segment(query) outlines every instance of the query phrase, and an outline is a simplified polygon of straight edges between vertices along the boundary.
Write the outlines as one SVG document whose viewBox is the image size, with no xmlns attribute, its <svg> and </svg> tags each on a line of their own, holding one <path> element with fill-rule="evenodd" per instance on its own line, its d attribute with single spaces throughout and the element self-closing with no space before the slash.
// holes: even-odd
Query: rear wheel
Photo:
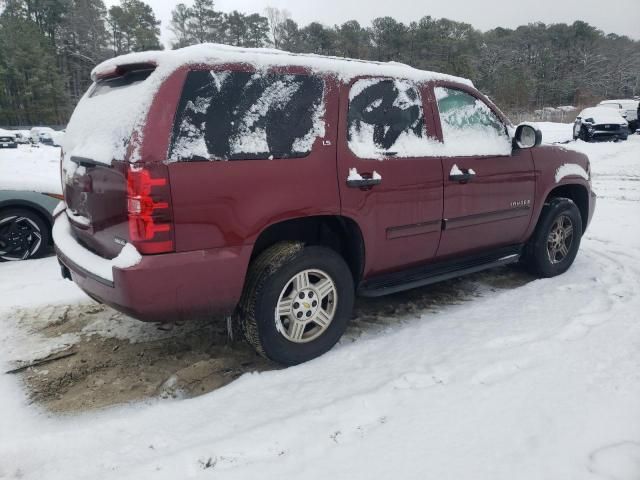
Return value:
<svg viewBox="0 0 640 480">
<path fill-rule="evenodd" d="M 543 209 L 537 227 L 527 247 L 525 263 L 531 272 L 541 277 L 552 277 L 563 273 L 571 266 L 578 252 L 582 234 L 582 222 L 579 210 L 572 200 L 565 198 L 553 198 Z"/>
<path fill-rule="evenodd" d="M 352 312 L 354 297 L 354 287 L 350 270 L 340 255 L 328 248 L 319 246 L 306 246 L 298 242 L 281 242 L 271 247 L 259 255 L 250 267 L 244 292 L 238 310 L 240 325 L 246 339 L 260 354 L 276 362 L 287 365 L 302 363 L 325 353 L 335 345 L 344 332 Z"/>
<path fill-rule="evenodd" d="M 39 215 L 29 210 L 23 209 L 8 209 L 0 212 L 0 261 L 11 261 L 24 260 L 38 257 L 45 253 L 48 249 L 50 237 L 49 228 Z"/>
</svg>

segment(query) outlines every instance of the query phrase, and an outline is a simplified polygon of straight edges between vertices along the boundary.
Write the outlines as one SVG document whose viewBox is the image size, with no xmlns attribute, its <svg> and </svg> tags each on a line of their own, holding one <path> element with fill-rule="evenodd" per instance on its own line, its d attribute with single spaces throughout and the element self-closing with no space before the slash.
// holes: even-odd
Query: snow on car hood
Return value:
<svg viewBox="0 0 640 480">
<path fill-rule="evenodd" d="M 582 111 L 579 116 L 583 121 L 592 118 L 595 124 L 613 124 L 626 125 L 627 121 L 616 111 L 608 107 L 594 107 L 592 108 L 588 108 Z"/>
</svg>

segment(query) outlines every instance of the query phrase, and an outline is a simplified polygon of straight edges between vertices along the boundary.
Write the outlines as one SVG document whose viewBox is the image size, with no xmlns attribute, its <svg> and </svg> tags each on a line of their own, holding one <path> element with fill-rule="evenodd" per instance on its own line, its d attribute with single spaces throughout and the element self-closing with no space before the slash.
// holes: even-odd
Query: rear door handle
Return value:
<svg viewBox="0 0 640 480">
<path fill-rule="evenodd" d="M 375 186 L 381 184 L 382 178 L 375 170 L 372 175 L 367 173 L 359 174 L 355 168 L 349 169 L 349 175 L 346 181 L 347 186 L 351 188 L 366 188 Z"/>
</svg>

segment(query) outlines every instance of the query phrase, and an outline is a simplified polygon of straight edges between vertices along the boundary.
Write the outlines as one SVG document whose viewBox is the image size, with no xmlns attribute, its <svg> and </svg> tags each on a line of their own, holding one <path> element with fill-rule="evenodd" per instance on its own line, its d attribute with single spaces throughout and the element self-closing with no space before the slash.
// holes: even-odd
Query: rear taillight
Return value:
<svg viewBox="0 0 640 480">
<path fill-rule="evenodd" d="M 130 241 L 142 254 L 154 254 L 174 251 L 174 234 L 167 166 L 163 165 L 152 165 L 141 167 L 131 164 L 127 171 L 127 202 L 129 233 Z"/>
</svg>

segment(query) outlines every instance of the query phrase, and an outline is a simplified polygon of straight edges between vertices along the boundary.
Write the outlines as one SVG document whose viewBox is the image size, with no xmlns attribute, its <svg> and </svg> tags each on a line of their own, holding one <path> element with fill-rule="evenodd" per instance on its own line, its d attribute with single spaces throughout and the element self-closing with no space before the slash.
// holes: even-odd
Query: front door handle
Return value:
<svg viewBox="0 0 640 480">
<path fill-rule="evenodd" d="M 362 179 L 347 179 L 347 186 L 353 188 L 370 187 L 381 184 L 381 178 L 366 177 L 368 178 L 363 177 Z"/>
<path fill-rule="evenodd" d="M 454 164 L 450 172 L 449 179 L 451 181 L 457 181 L 460 183 L 467 183 L 473 179 L 476 175 L 475 171 L 472 169 L 463 170 L 459 169 L 457 165 Z"/>
</svg>

